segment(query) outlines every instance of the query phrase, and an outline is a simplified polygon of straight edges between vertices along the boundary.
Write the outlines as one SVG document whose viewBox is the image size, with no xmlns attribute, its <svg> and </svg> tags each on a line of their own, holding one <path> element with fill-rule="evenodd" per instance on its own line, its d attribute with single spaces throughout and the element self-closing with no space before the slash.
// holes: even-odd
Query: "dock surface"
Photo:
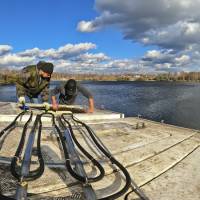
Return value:
<svg viewBox="0 0 200 200">
<path fill-rule="evenodd" d="M 200 175 L 199 171 L 200 167 L 200 135 L 199 131 L 160 123 L 140 118 L 130 117 L 124 119 L 122 114 L 106 111 L 98 111 L 93 114 L 77 114 L 76 117 L 79 118 L 92 128 L 92 129 L 115 158 L 127 169 L 132 179 L 149 199 L 156 200 L 191 200 L 200 200 Z M 39 178 L 33 181 L 28 182 L 28 199 L 55 199 L 61 197 L 65 198 L 84 199 L 83 194 L 83 188 L 80 182 L 73 178 L 66 169 L 64 156 L 59 144 L 55 131 L 52 127 L 51 120 L 43 120 L 44 128 L 42 132 L 41 145 L 42 152 L 45 162 L 45 167 L 44 174 Z M 99 161 L 105 170 L 105 175 L 103 179 L 97 182 L 91 183 L 92 188 L 93 188 L 98 199 L 102 198 L 119 190 L 123 187 L 125 183 L 120 171 L 114 170 L 109 160 L 97 149 L 81 126 L 73 122 L 69 115 L 68 119 L 71 123 L 76 137 L 79 142 L 95 159 Z M 10 164 L 11 160 L 14 155 L 21 136 L 24 123 L 24 119 L 19 120 L 16 128 L 11 131 L 4 137 L 0 139 L 0 190 L 1 194 L 14 197 L 17 185 L 17 180 L 10 174 Z M 0 105 L 0 130 L 6 127 L 19 111 L 16 105 L 12 104 L 13 109 L 8 109 L 10 105 L 2 102 Z M 79 157 L 84 165 L 84 169 L 88 176 L 94 176 L 99 173 L 93 166 L 90 160 L 86 159 L 78 149 Z M 38 165 L 34 151 L 36 148 L 36 140 L 33 145 L 33 156 L 31 162 L 31 169 L 35 169 Z M 128 199 L 138 199 L 138 197 L 133 191 L 128 197 Z M 30 132 L 32 125 L 28 129 L 28 133 Z M 124 199 L 124 195 L 117 199 Z M 26 142 L 29 139 L 27 135 Z"/>
</svg>

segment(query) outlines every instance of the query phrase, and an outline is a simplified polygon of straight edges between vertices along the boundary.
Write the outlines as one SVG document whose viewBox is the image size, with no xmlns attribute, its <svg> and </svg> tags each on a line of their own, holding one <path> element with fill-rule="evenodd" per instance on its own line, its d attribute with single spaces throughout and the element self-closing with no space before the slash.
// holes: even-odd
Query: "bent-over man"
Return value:
<svg viewBox="0 0 200 200">
<path fill-rule="evenodd" d="M 16 86 L 16 90 L 19 103 L 24 104 L 25 104 L 25 99 L 29 99 L 31 103 L 38 103 L 38 98 L 40 94 L 43 103 L 44 102 L 48 102 L 49 96 L 49 85 L 51 77 L 51 75 L 53 72 L 53 68 L 54 68 L 53 64 L 48 62 L 41 61 L 35 65 L 30 65 L 24 68 L 15 76 Z"/>
<path fill-rule="evenodd" d="M 74 104 L 75 100 L 79 93 L 80 93 L 87 98 L 88 98 L 88 103 L 89 107 L 86 112 L 91 113 L 95 112 L 94 111 L 94 100 L 92 95 L 84 86 L 79 83 L 77 83 L 74 79 L 70 79 L 64 84 L 56 87 L 51 91 L 52 105 L 54 110 L 57 110 L 58 108 L 58 104 L 56 99 L 56 95 L 59 94 L 59 104 L 63 104 L 67 105 Z"/>
</svg>

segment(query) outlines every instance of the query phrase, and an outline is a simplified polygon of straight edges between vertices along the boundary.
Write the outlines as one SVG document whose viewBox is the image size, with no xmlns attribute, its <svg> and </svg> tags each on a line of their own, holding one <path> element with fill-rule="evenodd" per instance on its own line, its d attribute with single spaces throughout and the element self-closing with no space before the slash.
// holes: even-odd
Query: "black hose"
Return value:
<svg viewBox="0 0 200 200">
<path fill-rule="evenodd" d="M 11 123 L 5 128 L 0 132 L 0 139 L 4 133 L 11 128 L 15 126 L 19 117 L 24 115 L 26 111 L 22 111 L 24 112 L 19 113 Z"/>
<path fill-rule="evenodd" d="M 32 171 L 31 170 L 27 176 L 22 176 L 22 175 L 17 173 L 15 168 L 16 166 L 15 164 L 16 160 L 13 161 L 12 171 L 11 171 L 14 176 L 19 180 L 17 181 L 22 181 L 22 179 L 26 181 L 30 181 L 34 180 L 38 178 L 43 174 L 44 170 L 44 162 L 42 157 L 40 148 L 41 132 L 41 116 L 39 115 L 37 115 L 33 126 L 31 130 L 31 132 L 35 132 L 37 128 L 39 122 L 38 134 L 37 143 L 37 154 L 39 163 L 39 167 L 36 169 Z M 25 131 L 27 128 L 28 127 L 24 127 Z M 18 150 L 21 151 L 22 151 L 22 149 Z M 16 159 L 16 157 L 13 158 Z M 22 142 L 23 144 L 23 141 Z"/>
<path fill-rule="evenodd" d="M 85 127 L 95 144 L 103 153 L 111 162 L 111 163 L 116 165 L 123 173 L 125 177 L 126 181 L 126 183 L 124 187 L 119 191 L 114 194 L 112 194 L 109 196 L 101 198 L 101 200 L 111 200 L 116 199 L 120 197 L 126 193 L 130 187 L 131 185 L 131 179 L 129 174 L 125 167 L 120 163 L 108 152 L 102 146 L 97 140 L 95 136 L 93 134 L 90 127 L 84 123 L 74 118 L 73 114 L 72 117 L 72 119 L 76 122 L 80 124 L 84 127 Z M 64 114 L 62 114 L 62 117 L 64 117 Z"/>
<path fill-rule="evenodd" d="M 65 139 L 66 139 L 62 134 L 62 133 L 59 128 L 56 124 L 55 121 L 55 116 L 51 113 L 47 113 L 51 115 L 52 115 L 52 119 L 53 125 L 55 128 L 59 136 L 61 143 L 63 149 L 66 162 L 65 163 L 67 169 L 72 176 L 76 179 L 80 181 L 85 183 L 87 182 L 87 178 L 85 177 L 83 177 L 77 174 L 72 168 L 70 162 L 69 154 L 65 144 Z"/>
<path fill-rule="evenodd" d="M 36 179 L 40 177 L 44 172 L 44 167 L 45 169 L 44 162 L 44 161 L 41 150 L 41 139 L 42 127 L 42 123 L 41 119 L 44 114 L 45 114 L 47 113 L 42 113 L 39 117 L 39 126 L 38 131 L 37 146 L 37 154 L 39 163 L 39 167 L 33 172 L 29 172 L 34 176 L 34 179 Z"/>
<path fill-rule="evenodd" d="M 80 144 L 76 138 L 73 131 L 71 124 L 63 117 L 62 118 L 68 125 L 72 138 L 75 143 L 82 152 L 94 165 L 95 166 L 99 169 L 100 173 L 99 176 L 95 177 L 88 177 L 88 181 L 91 182 L 99 181 L 100 180 L 104 177 L 105 173 L 105 170 L 104 169 L 99 162 L 84 149 Z M 64 124 L 62 122 L 62 125 L 66 128 Z"/>
<path fill-rule="evenodd" d="M 0 195 L 0 199 L 3 200 L 16 200 L 14 198 L 5 196 L 1 194 Z"/>
<path fill-rule="evenodd" d="M 124 198 L 124 200 L 128 200 L 129 195 L 135 191 L 133 190 L 132 190 L 126 194 Z"/>
<path fill-rule="evenodd" d="M 20 141 L 14 156 L 11 161 L 11 174 L 17 179 L 18 179 L 19 182 L 20 180 L 20 174 L 17 173 L 16 169 L 17 165 L 17 161 L 19 160 L 24 146 L 27 130 L 29 123 L 31 122 L 33 113 L 31 111 L 31 114 L 28 120 L 25 124 L 23 128 L 23 129 Z"/>
<path fill-rule="evenodd" d="M 141 200 L 149 200 L 149 199 L 137 185 L 131 180 L 131 184 L 132 190 L 125 195 L 124 200 L 128 200 L 128 195 L 129 197 L 130 193 L 134 192 L 135 193 L 139 196 Z M 108 153 L 110 151 L 105 147 L 101 141 L 92 129 L 88 126 L 93 134 L 99 141 L 102 146 L 107 150 Z"/>
<path fill-rule="evenodd" d="M 65 141 L 66 139 L 61 132 L 57 125 L 55 125 L 55 127 L 60 138 L 60 139 L 64 153 L 65 159 L 66 160 L 65 163 L 67 169 L 71 175 L 73 177 L 81 182 L 86 183 L 87 183 L 88 180 L 87 177 L 85 177 L 81 176 L 74 171 L 71 166 L 70 159 L 68 151 L 66 147 Z M 58 120 L 61 121 L 60 117 Z"/>
<path fill-rule="evenodd" d="M 39 167 L 36 169 L 32 171 L 30 171 L 28 177 L 26 177 L 26 181 L 27 179 L 30 180 L 34 180 L 40 177 L 41 177 L 44 172 L 45 166 L 44 161 L 41 150 L 41 141 L 42 125 L 42 121 L 41 119 L 43 115 L 50 114 L 48 113 L 43 113 L 38 116 L 38 121 L 39 125 L 38 129 L 37 146 L 37 155 L 39 163 Z"/>
</svg>

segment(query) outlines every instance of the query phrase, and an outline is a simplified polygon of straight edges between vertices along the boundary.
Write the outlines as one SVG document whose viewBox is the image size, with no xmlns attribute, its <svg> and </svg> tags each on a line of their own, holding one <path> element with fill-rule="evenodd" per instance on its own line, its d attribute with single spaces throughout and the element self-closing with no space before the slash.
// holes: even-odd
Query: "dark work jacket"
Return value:
<svg viewBox="0 0 200 200">
<path fill-rule="evenodd" d="M 35 65 L 31 65 L 22 69 L 22 71 L 15 76 L 16 85 L 17 95 L 18 97 L 27 95 L 28 97 L 33 98 L 37 98 L 40 93 L 41 96 L 43 101 L 48 101 L 49 95 L 49 86 L 50 78 L 46 79 L 43 78 L 39 76 L 37 66 Z"/>
</svg>

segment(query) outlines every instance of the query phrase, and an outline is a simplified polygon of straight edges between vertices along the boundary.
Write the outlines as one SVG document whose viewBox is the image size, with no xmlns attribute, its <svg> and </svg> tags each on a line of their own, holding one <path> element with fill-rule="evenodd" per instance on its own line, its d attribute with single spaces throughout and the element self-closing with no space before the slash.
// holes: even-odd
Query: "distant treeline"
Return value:
<svg viewBox="0 0 200 200">
<path fill-rule="evenodd" d="M 124 81 L 135 80 L 142 77 L 143 76 L 139 76 L 139 77 L 133 74 L 121 74 L 123 75 L 115 74 L 95 74 L 91 73 L 83 74 L 69 74 L 53 73 L 52 78 L 54 80 L 67 80 L 73 78 L 71 79 L 79 80 L 83 80 L 100 81 Z"/>
<path fill-rule="evenodd" d="M 89 74 L 91 73 L 85 74 L 70 74 L 54 72 L 52 76 L 52 80 L 67 80 L 72 78 L 76 80 L 81 80 L 102 81 L 200 81 L 200 72 L 188 72 L 170 73 L 156 74 L 158 75 L 148 74 L 136 74 L 132 73 L 126 74 Z M 15 70 L 0 70 L 0 84 L 10 84 L 14 83 L 14 82 L 11 77 L 17 73 L 17 71 Z"/>
<path fill-rule="evenodd" d="M 166 73 L 160 74 L 155 77 L 155 80 L 160 81 L 195 81 L 199 82 L 200 80 L 200 72 L 180 72 L 176 73 Z"/>
<path fill-rule="evenodd" d="M 11 84 L 15 82 L 10 78 L 8 78 L 16 73 L 16 71 L 12 70 L 0 70 L 0 82 L 1 86 L 3 84 Z"/>
<path fill-rule="evenodd" d="M 77 80 L 84 80 L 103 81 L 200 81 L 200 72 L 179 72 L 177 73 L 172 73 L 152 74 L 136 74 L 132 73 L 128 74 L 84 74 L 68 74 L 54 73 L 52 77 L 55 80 L 64 80 L 68 79 L 73 78 Z"/>
</svg>

